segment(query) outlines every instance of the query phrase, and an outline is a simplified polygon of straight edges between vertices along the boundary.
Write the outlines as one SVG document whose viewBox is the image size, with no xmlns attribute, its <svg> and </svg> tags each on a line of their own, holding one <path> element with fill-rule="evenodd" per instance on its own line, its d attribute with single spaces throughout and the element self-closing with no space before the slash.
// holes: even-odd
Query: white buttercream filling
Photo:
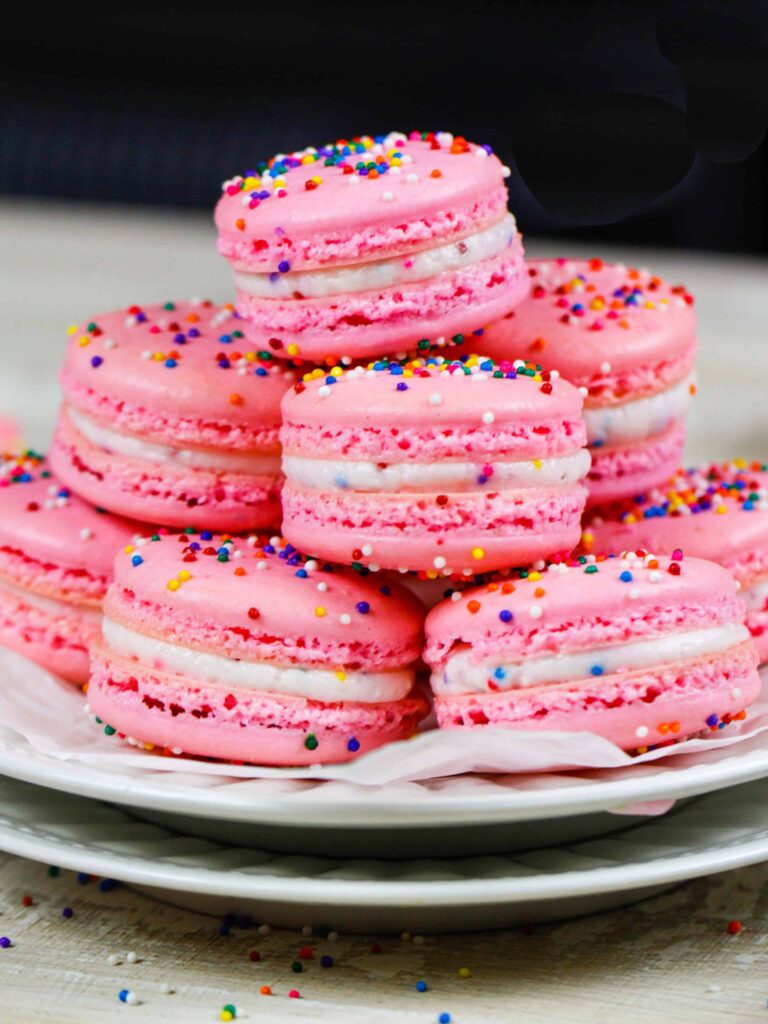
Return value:
<svg viewBox="0 0 768 1024">
<path fill-rule="evenodd" d="M 280 455 L 246 452 L 177 448 L 144 439 L 132 434 L 120 432 L 96 422 L 69 405 L 67 412 L 72 423 L 85 438 L 107 452 L 159 464 L 194 469 L 241 472 L 253 475 L 277 476 L 280 471 Z"/>
<path fill-rule="evenodd" d="M 322 666 L 281 665 L 270 662 L 247 661 L 201 651 L 163 641 L 132 630 L 105 616 L 103 623 L 104 638 L 111 649 L 122 655 L 132 657 L 150 667 L 229 687 L 296 696 L 326 702 L 344 701 L 370 703 L 393 701 L 406 697 L 414 686 L 414 672 L 409 668 L 379 671 L 348 671 L 341 668 L 335 670 Z"/>
<path fill-rule="evenodd" d="M 355 265 L 316 270 L 263 273 L 235 272 L 236 287 L 243 293 L 262 299 L 321 298 L 393 287 L 397 285 L 425 280 L 446 272 L 463 268 L 495 257 L 511 245 L 517 233 L 514 217 L 509 213 L 488 228 L 464 238 L 413 254 Z"/>
<path fill-rule="evenodd" d="M 766 608 L 766 604 L 768 601 L 768 578 L 764 578 L 748 586 L 742 586 L 739 591 L 739 595 L 744 601 L 749 611 L 761 611 Z"/>
<path fill-rule="evenodd" d="M 677 421 L 684 417 L 692 401 L 691 385 L 695 383 L 695 373 L 670 388 L 650 396 L 616 405 L 587 408 L 583 410 L 589 445 L 596 446 L 622 444 L 640 440 L 663 433 Z"/>
<path fill-rule="evenodd" d="M 515 462 L 492 461 L 442 461 L 431 463 L 395 463 L 389 464 L 361 461 L 308 458 L 292 455 L 283 455 L 283 471 L 287 479 L 303 487 L 322 491 L 347 490 L 367 492 L 421 492 L 502 490 L 574 485 L 585 477 L 591 464 L 591 455 L 585 448 L 571 454 L 559 457 Z"/>
<path fill-rule="evenodd" d="M 442 671 L 433 672 L 431 682 L 436 694 L 456 695 L 525 688 L 594 677 L 596 683 L 599 676 L 673 663 L 717 653 L 749 639 L 749 632 L 743 624 L 735 622 L 698 630 L 679 631 L 647 639 L 591 649 L 530 658 L 514 662 L 474 661 L 470 647 L 451 655 Z"/>
<path fill-rule="evenodd" d="M 24 604 L 40 610 L 54 617 L 70 616 L 74 609 L 80 617 L 96 623 L 101 619 L 101 610 L 75 601 L 71 602 L 45 595 L 41 595 L 6 579 L 0 579 L 0 590 Z"/>
</svg>

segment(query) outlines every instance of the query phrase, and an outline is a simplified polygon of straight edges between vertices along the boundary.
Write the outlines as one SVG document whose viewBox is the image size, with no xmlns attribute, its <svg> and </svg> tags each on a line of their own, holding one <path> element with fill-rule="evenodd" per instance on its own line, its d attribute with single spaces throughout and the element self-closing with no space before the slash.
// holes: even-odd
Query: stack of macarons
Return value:
<svg viewBox="0 0 768 1024">
<path fill-rule="evenodd" d="M 507 205 L 506 169 L 490 149 L 449 133 L 393 132 L 277 155 L 225 181 L 216 211 L 219 250 L 233 268 L 236 298 L 225 306 L 197 300 L 138 305 L 96 316 L 72 329 L 61 377 L 64 398 L 48 467 L 33 456 L 7 461 L 6 522 L 24 521 L 0 542 L 0 639 L 77 681 L 89 676 L 88 707 L 107 732 L 144 747 L 240 762 L 289 765 L 347 761 L 381 745 L 412 736 L 429 711 L 429 689 L 417 676 L 428 665 L 439 728 L 591 731 L 633 751 L 720 729 L 742 718 L 759 691 L 755 642 L 768 632 L 768 557 L 761 562 L 754 526 L 767 506 L 762 467 L 716 468 L 668 483 L 680 465 L 686 411 L 695 390 L 695 321 L 690 293 L 646 272 L 594 260 L 524 260 L 520 235 Z M 700 542 L 689 532 L 632 530 L 706 511 L 719 503 L 740 512 L 730 542 Z M 77 510 L 78 536 L 47 523 Z"/>
</svg>

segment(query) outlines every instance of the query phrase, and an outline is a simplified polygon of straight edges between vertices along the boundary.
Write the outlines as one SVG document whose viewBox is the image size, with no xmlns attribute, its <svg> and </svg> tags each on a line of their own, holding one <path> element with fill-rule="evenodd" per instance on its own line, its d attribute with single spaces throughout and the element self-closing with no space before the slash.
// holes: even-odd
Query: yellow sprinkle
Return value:
<svg viewBox="0 0 768 1024">
<path fill-rule="evenodd" d="M 471 970 L 466 967 L 460 967 L 458 970 L 458 976 L 462 978 L 467 978 L 471 977 Z"/>
<path fill-rule="evenodd" d="M 326 609 L 322 606 L 317 606 L 315 609 L 315 615 L 318 617 L 324 617 L 326 614 Z"/>
<path fill-rule="evenodd" d="M 179 581 L 184 582 L 190 579 L 191 575 L 189 571 L 185 570 L 181 570 L 178 575 Z"/>
<path fill-rule="evenodd" d="M 179 580 L 173 579 L 168 582 L 167 587 L 168 590 L 174 592 L 178 590 L 180 586 Z"/>
<path fill-rule="evenodd" d="M 633 524 L 637 522 L 637 517 L 633 514 L 629 514 L 624 521 L 626 523 Z"/>
<path fill-rule="evenodd" d="M 639 754 L 643 754 L 647 752 L 648 751 L 648 747 L 647 746 L 637 747 L 637 753 Z"/>
<path fill-rule="evenodd" d="M 220 1020 L 226 1022 L 233 1021 L 234 1017 L 231 1011 L 227 1010 L 222 1010 L 220 1014 Z"/>
<path fill-rule="evenodd" d="M 717 514 L 725 514 L 727 511 L 727 506 L 723 505 L 719 505 L 715 510 Z"/>
<path fill-rule="evenodd" d="M 528 573 L 527 579 L 534 582 L 540 580 L 542 577 L 541 573 L 535 570 Z"/>
<path fill-rule="evenodd" d="M 299 354 L 299 346 L 294 343 L 292 343 L 287 346 L 286 351 L 289 356 L 293 356 Z"/>
<path fill-rule="evenodd" d="M 163 353 L 161 352 L 155 352 L 152 357 L 154 361 L 164 361 L 165 357 Z"/>
<path fill-rule="evenodd" d="M 541 469 L 543 464 L 541 459 L 536 459 L 532 460 L 532 463 L 535 469 L 539 470 Z"/>
<path fill-rule="evenodd" d="M 71 336 L 72 335 L 77 332 L 78 328 L 77 325 L 73 325 L 69 327 L 68 326 L 66 333 Z"/>
<path fill-rule="evenodd" d="M 135 551 L 135 547 L 132 545 L 128 545 L 124 548 L 124 552 L 129 555 L 133 553 Z"/>
<path fill-rule="evenodd" d="M 343 682 L 347 679 L 346 672 L 340 669 L 335 672 L 336 677 L 339 681 Z"/>
<path fill-rule="evenodd" d="M 338 377 L 342 375 L 343 371 L 341 367 L 335 365 L 330 371 L 330 376 Z"/>
<path fill-rule="evenodd" d="M 472 557 L 477 560 L 481 560 L 485 554 L 484 550 L 480 547 L 476 547 L 472 549 L 471 554 Z"/>
<path fill-rule="evenodd" d="M 91 339 L 86 335 L 81 335 L 78 342 L 81 347 L 85 347 L 90 344 Z"/>
<path fill-rule="evenodd" d="M 734 467 L 738 469 L 745 469 L 747 464 L 745 459 L 741 458 L 735 458 L 733 462 Z"/>
</svg>

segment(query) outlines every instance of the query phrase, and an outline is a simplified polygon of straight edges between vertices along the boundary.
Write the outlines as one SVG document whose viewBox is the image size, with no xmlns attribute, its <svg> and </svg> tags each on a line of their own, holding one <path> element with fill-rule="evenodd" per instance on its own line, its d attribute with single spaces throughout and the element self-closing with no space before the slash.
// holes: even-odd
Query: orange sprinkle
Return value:
<svg viewBox="0 0 768 1024">
<path fill-rule="evenodd" d="M 244 404 L 244 399 L 240 394 L 236 393 L 232 393 L 229 398 L 231 404 L 239 406 Z"/>
<path fill-rule="evenodd" d="M 240 231 L 243 231 L 245 228 L 245 220 L 242 218 L 238 218 L 235 223 L 236 228 Z"/>
<path fill-rule="evenodd" d="M 442 177 L 442 173 L 439 169 L 435 169 L 430 172 L 430 176 L 433 178 L 438 178 Z"/>
<path fill-rule="evenodd" d="M 467 608 L 470 613 L 475 614 L 480 610 L 481 605 L 479 601 L 473 599 L 468 602 Z"/>
</svg>

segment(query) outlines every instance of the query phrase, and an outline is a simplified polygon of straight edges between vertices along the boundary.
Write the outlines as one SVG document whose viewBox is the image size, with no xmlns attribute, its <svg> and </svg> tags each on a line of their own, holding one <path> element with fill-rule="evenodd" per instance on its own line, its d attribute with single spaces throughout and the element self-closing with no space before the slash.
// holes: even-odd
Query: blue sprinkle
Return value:
<svg viewBox="0 0 768 1024">
<path fill-rule="evenodd" d="M 219 341 L 224 344 L 230 344 L 232 341 L 232 336 L 228 334 L 224 334 L 219 337 Z"/>
<path fill-rule="evenodd" d="M 90 883 L 90 875 L 87 873 L 81 872 L 76 875 L 79 884 L 84 885 Z"/>
<path fill-rule="evenodd" d="M 94 368 L 98 368 L 103 362 L 103 357 L 96 355 L 98 356 L 93 356 L 91 360 L 91 364 Z"/>
<path fill-rule="evenodd" d="M 334 963 L 333 958 L 329 955 L 323 955 L 320 959 L 320 963 L 321 967 L 326 968 L 331 968 Z"/>
<path fill-rule="evenodd" d="M 256 376 L 264 377 L 268 375 L 267 370 L 262 367 L 258 367 L 260 368 L 256 368 L 254 372 Z"/>
<path fill-rule="evenodd" d="M 187 339 L 183 333 L 177 333 L 174 337 L 174 342 L 181 345 L 186 344 Z"/>
<path fill-rule="evenodd" d="M 133 566 L 138 566 L 143 564 L 143 559 L 140 555 L 136 554 L 132 556 L 131 562 Z"/>
<path fill-rule="evenodd" d="M 590 671 L 592 676 L 600 676 L 603 674 L 603 670 L 602 666 L 598 665 L 593 665 Z"/>
<path fill-rule="evenodd" d="M 357 739 L 353 737 L 348 741 L 347 745 L 347 749 L 351 752 L 357 752 L 360 748 L 360 744 Z"/>
<path fill-rule="evenodd" d="M 513 620 L 514 617 L 512 612 L 508 609 L 504 609 L 499 612 L 499 618 L 502 622 L 507 623 Z"/>
<path fill-rule="evenodd" d="M 123 989 L 118 992 L 118 997 L 121 1002 L 126 1003 L 129 992 L 129 989 Z"/>
<path fill-rule="evenodd" d="M 364 601 L 356 603 L 356 610 L 361 614 L 368 614 L 370 610 L 370 606 L 368 602 Z"/>
<path fill-rule="evenodd" d="M 348 486 L 348 482 L 346 478 L 342 476 L 338 475 L 334 477 L 334 485 L 339 489 L 346 489 Z"/>
<path fill-rule="evenodd" d="M 408 386 L 407 384 L 403 382 L 399 382 L 396 386 L 396 390 L 399 391 L 404 391 L 408 390 Z"/>
<path fill-rule="evenodd" d="M 705 720 L 707 725 L 710 727 L 713 727 L 717 725 L 719 721 L 718 715 L 713 713 Z"/>
<path fill-rule="evenodd" d="M 382 585 L 384 586 L 380 587 L 380 592 L 385 596 L 391 596 L 391 588 L 387 585 Z"/>
<path fill-rule="evenodd" d="M 415 988 L 419 992 L 424 992 L 428 990 L 428 986 L 425 980 L 420 980 L 416 982 Z"/>
<path fill-rule="evenodd" d="M 438 1024 L 451 1024 L 452 1018 L 449 1012 L 441 1012 L 438 1018 Z"/>
<path fill-rule="evenodd" d="M 302 569 L 297 570 L 296 574 L 295 572 L 296 577 L 301 578 L 308 578 L 308 574 L 306 570 L 302 568 Z"/>
<path fill-rule="evenodd" d="M 119 882 L 113 879 L 109 878 L 103 878 L 99 883 L 98 887 L 101 892 L 107 892 L 111 891 L 119 886 Z"/>
<path fill-rule="evenodd" d="M 200 336 L 200 331 L 196 328 L 193 327 L 188 330 L 187 334 L 188 338 L 196 338 Z"/>
<path fill-rule="evenodd" d="M 213 535 L 211 531 L 204 530 L 206 531 L 201 531 L 200 536 L 202 541 L 207 541 L 211 540 Z"/>
<path fill-rule="evenodd" d="M 226 924 L 219 925 L 218 931 L 219 935 L 225 937 L 230 935 L 231 931 L 230 927 Z"/>
<path fill-rule="evenodd" d="M 506 670 L 500 666 L 494 669 L 493 676 L 498 680 L 503 680 L 506 676 Z"/>
<path fill-rule="evenodd" d="M 631 582 L 633 579 L 632 573 L 625 570 L 620 574 L 619 579 L 623 582 Z"/>
<path fill-rule="evenodd" d="M 278 265 L 278 269 L 280 273 L 287 273 L 290 269 L 290 263 L 286 260 L 282 260 Z"/>
<path fill-rule="evenodd" d="M 174 358 L 170 358 L 165 360 L 165 364 L 164 365 L 168 368 L 174 368 L 177 366 L 177 362 Z"/>
</svg>

